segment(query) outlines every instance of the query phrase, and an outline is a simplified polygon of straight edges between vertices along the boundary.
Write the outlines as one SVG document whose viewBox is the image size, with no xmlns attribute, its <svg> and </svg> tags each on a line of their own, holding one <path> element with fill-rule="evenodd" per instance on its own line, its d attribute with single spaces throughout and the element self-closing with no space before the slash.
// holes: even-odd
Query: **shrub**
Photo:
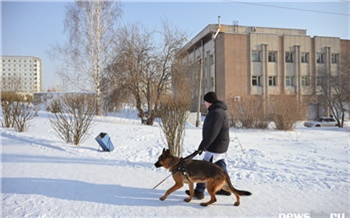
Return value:
<svg viewBox="0 0 350 218">
<path fill-rule="evenodd" d="M 3 116 L 3 120 L 1 122 L 3 127 L 10 128 L 14 128 L 18 132 L 23 132 L 27 130 L 28 126 L 28 121 L 34 118 L 38 110 L 38 106 L 35 106 L 32 102 L 32 97 L 28 95 L 22 95 L 15 92 L 1 92 L 1 103 Z"/>
<path fill-rule="evenodd" d="M 81 141 L 82 141 L 91 125 L 94 116 L 96 112 L 96 101 L 94 95 L 78 94 L 68 94 L 52 100 L 47 108 L 55 108 L 55 113 L 50 115 L 50 122 L 58 136 L 62 139 L 67 143 L 72 143 L 75 145 L 79 145 Z"/>
<path fill-rule="evenodd" d="M 47 105 L 46 110 L 47 111 L 53 113 L 58 113 L 59 111 L 59 104 L 58 106 L 59 101 L 52 101 Z"/>
<path fill-rule="evenodd" d="M 262 110 L 264 102 L 263 98 L 259 97 L 252 96 L 248 96 L 239 101 L 234 101 L 234 99 L 228 102 L 228 116 L 230 120 L 230 125 L 234 127 L 251 128 L 266 129 L 269 123 L 266 118 L 264 111 Z"/>
<path fill-rule="evenodd" d="M 303 119 L 304 119 L 306 108 L 303 104 L 298 104 L 297 99 L 293 96 L 276 96 L 270 100 L 269 109 L 270 113 L 270 117 L 275 124 L 275 128 L 278 130 L 286 130 L 284 131 L 293 130 L 295 127 L 296 123 Z"/>
<path fill-rule="evenodd" d="M 180 157 L 182 153 L 183 135 L 184 137 L 185 127 L 186 121 L 189 115 L 188 110 L 190 106 L 190 101 L 186 100 L 186 98 L 172 98 L 170 97 L 160 103 L 159 114 L 161 120 L 160 125 L 162 130 L 165 135 L 169 149 L 172 155 Z"/>
</svg>

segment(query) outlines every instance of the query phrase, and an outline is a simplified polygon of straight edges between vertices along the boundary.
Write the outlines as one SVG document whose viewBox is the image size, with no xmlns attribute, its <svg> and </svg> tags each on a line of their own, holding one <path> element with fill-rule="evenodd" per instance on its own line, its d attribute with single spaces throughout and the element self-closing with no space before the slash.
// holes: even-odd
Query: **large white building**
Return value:
<svg viewBox="0 0 350 218">
<path fill-rule="evenodd" d="M 1 68 L 1 91 L 13 91 L 31 94 L 35 92 L 40 92 L 42 87 L 42 64 L 41 59 L 36 57 L 30 56 L 1 56 L 2 67 Z"/>
</svg>

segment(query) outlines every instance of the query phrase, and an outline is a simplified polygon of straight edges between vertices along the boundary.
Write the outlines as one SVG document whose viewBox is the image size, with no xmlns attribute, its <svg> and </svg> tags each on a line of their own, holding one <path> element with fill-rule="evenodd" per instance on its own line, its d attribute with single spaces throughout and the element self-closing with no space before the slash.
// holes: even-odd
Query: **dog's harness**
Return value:
<svg viewBox="0 0 350 218">
<path fill-rule="evenodd" d="M 188 156 L 184 158 L 181 158 L 179 163 L 172 169 L 171 174 L 164 179 L 153 188 L 154 189 L 160 185 L 162 183 L 168 178 L 176 172 L 179 171 L 183 172 L 182 173 L 189 182 L 191 182 L 188 176 L 188 172 L 186 166 L 186 162 L 191 159 L 199 153 L 199 151 L 197 150 Z M 169 162 L 169 166 L 171 165 Z"/>
<path fill-rule="evenodd" d="M 191 183 L 191 182 L 188 176 L 188 171 L 186 166 L 186 162 L 189 161 L 185 159 L 187 158 L 183 159 L 185 158 L 181 158 L 179 163 L 173 168 L 171 172 L 173 173 L 171 174 L 173 174 L 179 171 L 184 175 L 187 180 Z"/>
<path fill-rule="evenodd" d="M 184 158 L 181 158 L 179 163 L 173 168 L 171 172 L 173 173 L 171 174 L 173 174 L 179 171 L 184 175 L 187 180 L 191 183 L 190 178 L 189 180 L 189 175 L 187 174 L 189 174 L 187 169 L 186 162 L 190 160 L 200 152 L 197 150 L 188 156 Z"/>
</svg>

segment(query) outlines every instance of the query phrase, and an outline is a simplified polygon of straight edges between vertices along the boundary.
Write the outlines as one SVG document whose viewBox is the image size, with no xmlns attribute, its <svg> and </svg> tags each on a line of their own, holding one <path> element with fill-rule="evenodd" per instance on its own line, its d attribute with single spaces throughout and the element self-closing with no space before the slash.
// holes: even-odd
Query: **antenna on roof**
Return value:
<svg viewBox="0 0 350 218">
<path fill-rule="evenodd" d="M 237 28 L 239 24 L 239 21 L 237 20 L 233 20 L 232 22 L 233 28 L 233 32 L 237 32 L 235 31 L 239 28 Z"/>
</svg>

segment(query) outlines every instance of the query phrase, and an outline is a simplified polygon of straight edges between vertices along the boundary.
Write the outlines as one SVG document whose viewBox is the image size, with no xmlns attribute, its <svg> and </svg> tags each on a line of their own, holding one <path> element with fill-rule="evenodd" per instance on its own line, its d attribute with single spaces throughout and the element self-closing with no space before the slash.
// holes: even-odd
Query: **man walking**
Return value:
<svg viewBox="0 0 350 218">
<path fill-rule="evenodd" d="M 229 123 L 228 118 L 226 112 L 227 106 L 223 101 L 218 100 L 215 92 L 207 92 L 204 97 L 205 105 L 208 110 L 207 116 L 204 121 L 202 132 L 202 140 L 198 148 L 199 154 L 205 151 L 204 160 L 210 162 L 214 163 L 219 166 L 227 172 L 225 159 L 229 144 Z M 199 199 L 204 199 L 204 192 L 206 187 L 204 183 L 198 183 L 194 191 L 194 196 Z M 231 193 L 223 190 L 219 190 L 216 194 L 227 195 L 231 195 Z M 189 196 L 189 189 L 185 191 Z"/>
</svg>

